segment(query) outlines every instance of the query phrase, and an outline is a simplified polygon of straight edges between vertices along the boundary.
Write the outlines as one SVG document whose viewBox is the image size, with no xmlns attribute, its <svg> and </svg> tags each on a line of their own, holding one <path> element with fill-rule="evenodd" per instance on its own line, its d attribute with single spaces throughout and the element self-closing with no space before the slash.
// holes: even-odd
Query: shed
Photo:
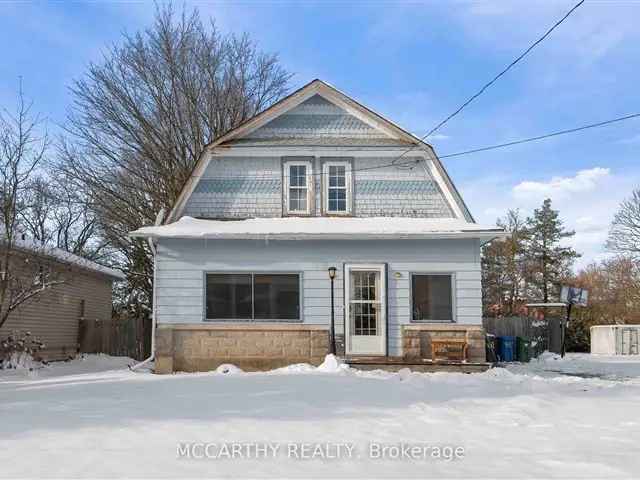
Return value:
<svg viewBox="0 0 640 480">
<path fill-rule="evenodd" d="M 591 354 L 616 355 L 636 355 L 640 354 L 640 325 L 628 325 L 608 325 L 592 326 L 590 330 L 591 342 Z"/>
</svg>

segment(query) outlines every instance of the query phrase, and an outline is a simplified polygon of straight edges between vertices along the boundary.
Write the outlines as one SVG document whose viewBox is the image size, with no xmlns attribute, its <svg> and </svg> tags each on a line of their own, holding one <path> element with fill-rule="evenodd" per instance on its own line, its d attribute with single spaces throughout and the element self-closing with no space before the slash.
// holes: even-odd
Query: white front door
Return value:
<svg viewBox="0 0 640 480">
<path fill-rule="evenodd" d="M 385 355 L 386 351 L 386 269 L 385 265 L 371 265 L 345 264 L 345 333 L 346 355 Z"/>
</svg>

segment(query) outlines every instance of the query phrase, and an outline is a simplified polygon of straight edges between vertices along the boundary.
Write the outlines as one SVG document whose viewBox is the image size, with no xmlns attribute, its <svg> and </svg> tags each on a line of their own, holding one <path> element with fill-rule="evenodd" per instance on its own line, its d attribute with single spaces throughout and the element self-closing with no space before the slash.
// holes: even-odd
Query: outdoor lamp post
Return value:
<svg viewBox="0 0 640 480">
<path fill-rule="evenodd" d="M 335 326 L 334 303 L 334 281 L 337 271 L 336 267 L 332 266 L 328 268 L 328 272 L 331 283 L 331 320 L 330 327 L 329 350 L 329 354 L 336 354 L 335 337 Z"/>
</svg>

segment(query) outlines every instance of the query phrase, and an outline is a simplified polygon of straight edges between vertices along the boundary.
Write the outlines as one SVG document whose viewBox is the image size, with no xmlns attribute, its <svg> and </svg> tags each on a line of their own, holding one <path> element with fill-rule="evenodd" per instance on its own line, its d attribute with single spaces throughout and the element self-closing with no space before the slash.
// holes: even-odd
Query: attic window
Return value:
<svg viewBox="0 0 640 480">
<path fill-rule="evenodd" d="M 290 215 L 309 215 L 311 212 L 311 204 L 313 181 L 312 162 L 305 160 L 288 160 L 284 162 L 283 174 L 285 187 L 285 212 Z"/>
<path fill-rule="evenodd" d="M 351 213 L 350 209 L 351 199 L 351 162 L 347 160 L 335 161 L 326 161 L 323 165 L 323 191 L 324 213 L 332 215 L 347 215 Z"/>
</svg>

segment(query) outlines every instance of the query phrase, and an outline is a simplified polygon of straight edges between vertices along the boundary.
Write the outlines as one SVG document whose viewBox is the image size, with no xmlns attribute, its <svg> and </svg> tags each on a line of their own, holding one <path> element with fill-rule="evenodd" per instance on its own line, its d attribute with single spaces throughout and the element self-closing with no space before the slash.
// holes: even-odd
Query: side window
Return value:
<svg viewBox="0 0 640 480">
<path fill-rule="evenodd" d="M 323 205 L 325 214 L 338 215 L 346 215 L 351 214 L 351 163 L 348 161 L 328 161 L 323 164 Z"/>
<path fill-rule="evenodd" d="M 412 305 L 412 321 L 454 321 L 453 310 L 453 290 L 452 288 L 453 278 L 451 274 L 413 274 L 411 287 Z"/>
<path fill-rule="evenodd" d="M 307 215 L 311 213 L 311 205 L 313 182 L 312 161 L 302 161 L 290 160 L 283 163 L 283 178 L 285 187 L 284 194 L 285 210 L 287 214 L 294 215 L 298 214 L 303 215 Z"/>
</svg>

